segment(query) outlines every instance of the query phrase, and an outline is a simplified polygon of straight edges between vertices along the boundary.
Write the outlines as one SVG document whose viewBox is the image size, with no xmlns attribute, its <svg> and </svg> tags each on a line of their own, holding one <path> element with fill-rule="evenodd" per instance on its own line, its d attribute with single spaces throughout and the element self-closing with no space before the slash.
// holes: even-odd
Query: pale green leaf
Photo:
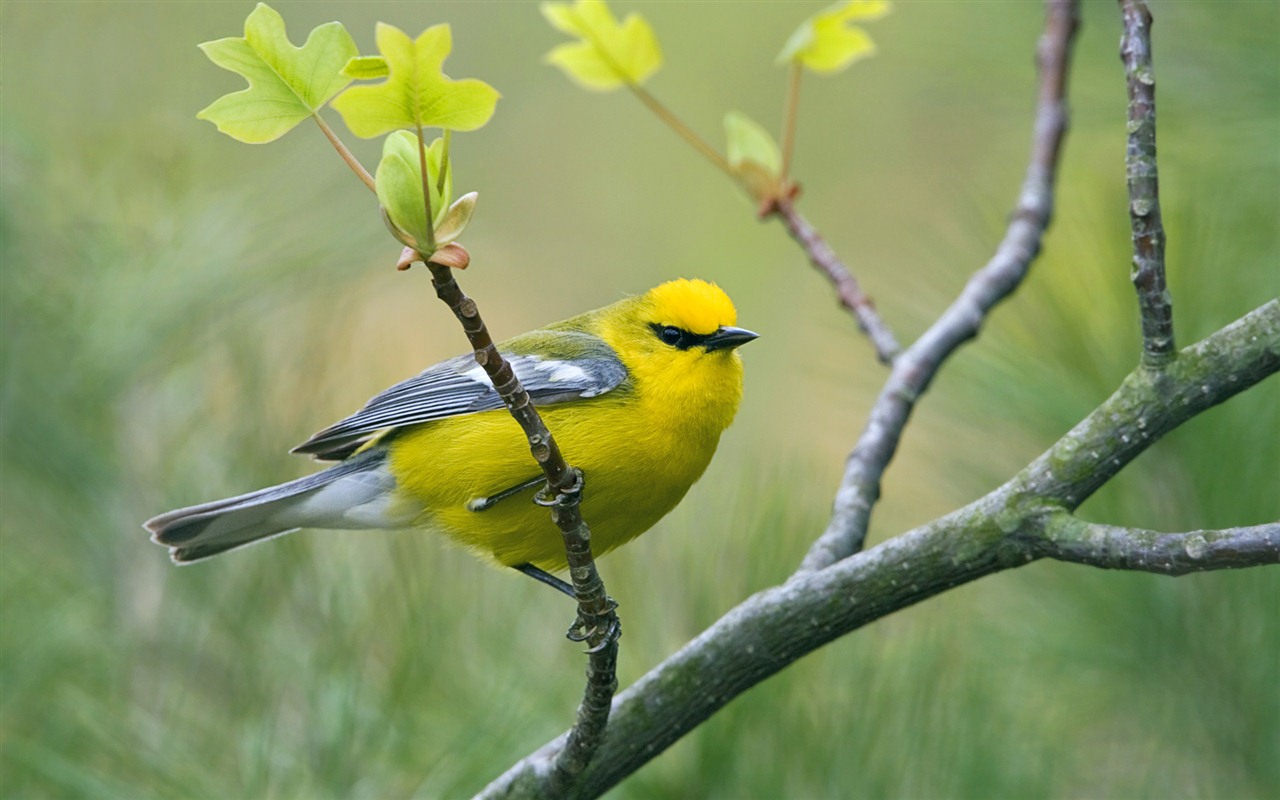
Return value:
<svg viewBox="0 0 1280 800">
<path fill-rule="evenodd" d="M 828 8 L 804 21 L 787 41 L 777 59 L 780 64 L 795 63 L 818 73 L 828 74 L 842 70 L 857 60 L 874 55 L 875 45 L 865 31 L 850 23 L 877 19 L 890 12 L 891 4 L 886 0 L 847 0 Z"/>
<path fill-rule="evenodd" d="M 660 68 L 662 61 L 661 50 L 650 24 L 637 13 L 631 13 L 620 24 L 603 0 L 577 0 L 571 4 L 564 2 L 546 2 L 541 5 L 541 12 L 552 26 L 578 40 L 561 44 L 548 53 L 546 60 L 559 68 L 585 88 L 604 91 L 626 86 L 639 86 Z"/>
<path fill-rule="evenodd" d="M 748 161 L 758 164 L 774 174 L 780 173 L 782 160 L 779 148 L 770 134 L 759 124 L 737 111 L 731 111 L 726 114 L 724 121 L 727 138 L 727 153 L 730 166 L 735 168 Z"/>
<path fill-rule="evenodd" d="M 751 195 L 758 200 L 776 196 L 780 188 L 780 175 L 782 167 L 782 157 L 778 146 L 772 137 L 763 127 L 739 112 L 731 111 L 725 115 L 724 123 L 727 139 L 727 158 L 732 171 Z"/>
<path fill-rule="evenodd" d="M 343 70 L 343 74 L 350 78 L 357 80 L 372 80 L 384 78 L 389 75 L 389 68 L 385 59 L 379 56 L 358 56 L 348 61 Z"/>
<path fill-rule="evenodd" d="M 571 4 L 567 2 L 543 2 L 540 7 L 541 12 L 551 25 L 561 32 L 573 36 L 583 38 L 591 36 L 593 32 L 616 27 L 618 23 L 604 0 L 579 0 Z"/>
<path fill-rule="evenodd" d="M 430 237 L 428 237 L 419 146 L 416 135 L 407 131 L 398 131 L 388 136 L 384 143 L 382 157 L 376 171 L 376 192 L 390 229 L 402 243 L 420 252 L 429 252 Z M 439 176 L 444 153 L 444 140 L 438 137 L 428 146 L 426 157 L 433 216 L 433 228 L 441 223 L 449 213 L 452 193 L 452 170 L 446 171 L 443 191 L 439 191 Z"/>
<path fill-rule="evenodd" d="M 461 197 L 449 207 L 437 226 L 435 233 L 437 244 L 441 246 L 455 240 L 462 234 L 474 213 L 478 197 L 478 192 L 469 192 Z"/>
<path fill-rule="evenodd" d="M 393 26 L 379 22 L 376 33 L 377 46 L 390 72 L 385 83 L 350 88 L 332 104 L 341 113 L 349 128 L 358 136 L 369 138 L 404 128 L 432 127 L 450 130 L 469 131 L 481 127 L 491 118 L 500 95 L 494 88 L 477 79 L 452 80 L 443 74 L 441 65 L 452 49 L 451 28 L 447 25 L 437 25 L 427 29 L 415 40 Z"/>
<path fill-rule="evenodd" d="M 221 132 L 247 143 L 264 143 L 277 139 L 320 108 L 350 83 L 350 79 L 342 74 L 343 68 L 359 51 L 341 23 L 333 22 L 314 28 L 301 48 L 293 46 L 287 36 L 282 16 L 261 2 L 246 19 L 244 38 L 231 37 L 204 43 L 199 46 L 216 65 L 241 75 L 249 82 L 249 88 L 223 96 L 199 112 L 196 117 L 213 122 Z"/>
</svg>

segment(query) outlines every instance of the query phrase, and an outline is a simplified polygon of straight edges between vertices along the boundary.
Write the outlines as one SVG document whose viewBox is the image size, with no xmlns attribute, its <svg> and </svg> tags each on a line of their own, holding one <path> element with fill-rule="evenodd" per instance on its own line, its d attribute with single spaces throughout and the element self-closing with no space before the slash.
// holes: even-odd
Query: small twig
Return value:
<svg viewBox="0 0 1280 800">
<path fill-rule="evenodd" d="M 792 65 L 784 110 L 782 153 L 783 162 L 779 182 L 783 192 L 782 196 L 767 199 L 760 211 L 761 218 L 772 214 L 782 219 L 792 237 L 805 251 L 813 265 L 827 276 L 835 288 L 839 301 L 854 317 L 860 329 L 869 337 L 880 361 L 886 364 L 891 363 L 900 350 L 899 344 L 851 273 L 821 236 L 793 206 L 795 187 L 789 183 L 789 172 L 794 144 L 799 85 L 802 71 L 799 65 Z M 641 86 L 627 80 L 624 72 L 614 65 L 614 70 L 638 99 L 665 124 L 720 170 L 736 181 L 738 177 L 726 158 L 683 122 L 655 97 Z M 605 50 L 597 45 L 607 63 L 613 64 Z"/>
<path fill-rule="evenodd" d="M 821 236 L 795 208 L 791 195 L 768 200 L 762 208 L 761 216 L 776 215 L 783 221 L 793 239 L 804 249 L 814 267 L 826 275 L 835 288 L 839 301 L 854 317 L 860 329 L 869 337 L 880 361 L 889 364 L 901 349 L 891 331 L 878 314 L 871 300 L 861 289 L 856 279 Z M 725 158 L 681 121 L 650 93 L 638 85 L 627 83 L 637 98 L 676 133 L 718 168 L 736 180 L 737 176 Z M 784 119 L 783 164 L 780 183 L 785 188 L 788 184 L 788 174 L 794 142 L 796 106 L 801 69 L 793 65 L 788 91 L 787 108 Z"/>
<path fill-rule="evenodd" d="M 318 113 L 313 113 L 312 117 L 321 130 L 344 161 L 362 182 L 372 191 L 376 192 L 376 183 L 374 178 L 364 167 L 333 131 L 324 121 Z"/>
<path fill-rule="evenodd" d="M 1143 0 L 1120 0 L 1124 29 L 1121 41 L 1120 55 L 1125 67 L 1128 98 L 1127 124 L 1126 168 L 1133 247 L 1131 279 L 1137 291 L 1143 339 L 1142 364 L 1153 369 L 1163 368 L 1176 354 L 1172 318 L 1172 304 L 1165 277 L 1165 251 L 1166 239 L 1160 211 L 1156 143 L 1155 79 L 1152 65 L 1150 35 L 1152 17 Z"/>
<path fill-rule="evenodd" d="M 1247 527 L 1170 533 L 1085 522 L 1062 510 L 1047 520 L 1045 535 L 1035 540 L 1035 551 L 1038 556 L 1109 569 L 1151 572 L 1175 576 L 1202 571 L 1238 568 L 1280 563 L 1280 522 Z"/>
<path fill-rule="evenodd" d="M 448 267 L 427 261 L 432 277 L 432 283 L 438 298 L 451 309 L 461 324 L 474 351 L 476 361 L 485 371 L 491 382 L 526 435 L 532 455 L 545 472 L 551 490 L 558 493 L 576 491 L 577 477 L 565 460 L 556 443 L 509 364 L 497 350 L 474 301 L 463 293 Z"/>
<path fill-rule="evenodd" d="M 620 629 L 613 601 L 607 595 L 590 551 L 590 532 L 580 513 L 582 474 L 566 462 L 558 446 L 511 367 L 496 348 L 474 302 L 461 291 L 449 267 L 427 261 L 437 296 L 454 312 L 472 346 L 476 360 L 524 432 L 533 457 L 543 469 L 548 485 L 539 496 L 539 502 L 551 508 L 551 516 L 563 536 L 572 582 L 579 606 L 572 637 L 590 645 L 586 687 L 576 722 L 547 779 L 559 794 L 584 770 L 604 739 L 616 682 L 617 639 Z"/>
<path fill-rule="evenodd" d="M 782 220 L 791 236 L 804 250 L 813 266 L 828 277 L 834 288 L 840 303 L 853 315 L 859 327 L 869 338 L 881 363 L 891 364 L 900 351 L 900 346 L 891 331 L 878 314 L 871 300 L 861 289 L 856 279 L 822 237 L 795 208 L 790 198 L 772 201 L 766 212 L 777 216 Z"/>
<path fill-rule="evenodd" d="M 797 574 L 823 568 L 861 550 L 867 533 L 872 509 L 880 495 L 880 481 L 896 450 L 913 407 L 943 364 L 961 344 L 975 337 L 989 311 L 1018 287 L 1038 253 L 1051 218 L 1055 177 L 1068 120 L 1066 94 L 1071 50 L 1078 23 L 1078 0 L 1048 0 L 1045 29 L 1038 46 L 1040 85 L 1030 160 L 1024 183 L 1005 236 L 992 259 L 970 279 L 959 297 L 917 341 L 895 360 L 889 378 L 873 406 L 866 428 L 849 456 L 829 524 L 807 554 Z"/>
</svg>

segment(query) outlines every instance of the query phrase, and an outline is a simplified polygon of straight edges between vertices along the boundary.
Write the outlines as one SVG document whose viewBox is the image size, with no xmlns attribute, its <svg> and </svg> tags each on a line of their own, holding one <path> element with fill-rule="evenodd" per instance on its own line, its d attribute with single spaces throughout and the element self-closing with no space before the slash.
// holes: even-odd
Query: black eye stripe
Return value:
<svg viewBox="0 0 1280 800">
<path fill-rule="evenodd" d="M 673 346 L 680 350 L 687 350 L 695 346 L 704 345 L 710 334 L 696 334 L 675 326 L 652 323 L 651 327 L 658 339 L 669 346 Z"/>
</svg>

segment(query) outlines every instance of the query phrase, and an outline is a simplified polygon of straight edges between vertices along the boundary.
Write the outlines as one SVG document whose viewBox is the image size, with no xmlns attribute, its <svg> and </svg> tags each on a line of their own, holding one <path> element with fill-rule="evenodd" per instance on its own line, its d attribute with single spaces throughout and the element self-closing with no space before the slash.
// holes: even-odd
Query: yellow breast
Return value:
<svg viewBox="0 0 1280 800">
<path fill-rule="evenodd" d="M 665 371 L 629 364 L 634 380 L 604 396 L 546 407 L 540 411 L 568 461 L 586 476 L 582 512 L 592 532 L 592 551 L 598 556 L 645 532 L 676 505 L 708 466 L 722 432 L 733 418 L 741 395 L 741 363 L 736 353 L 701 354 L 702 362 L 668 364 Z M 390 465 L 404 499 L 421 507 L 419 525 L 442 532 L 461 544 L 508 566 L 530 563 L 548 571 L 566 568 L 562 539 L 547 510 L 532 503 L 535 488 L 524 491 L 481 511 L 470 510 L 468 503 L 503 491 L 541 475 L 517 423 L 502 409 L 414 426 L 398 431 L 389 443 Z"/>
</svg>

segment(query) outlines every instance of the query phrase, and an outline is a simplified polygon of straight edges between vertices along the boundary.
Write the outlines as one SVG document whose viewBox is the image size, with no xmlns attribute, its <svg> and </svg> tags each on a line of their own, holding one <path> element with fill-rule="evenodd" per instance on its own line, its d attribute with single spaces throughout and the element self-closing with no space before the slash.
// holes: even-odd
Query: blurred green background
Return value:
<svg viewBox="0 0 1280 800">
<path fill-rule="evenodd" d="M 306 533 L 181 570 L 138 527 L 152 513 L 296 477 L 312 467 L 284 451 L 388 385 L 465 348 L 422 270 L 402 274 L 371 197 L 309 125 L 268 146 L 238 145 L 193 114 L 242 81 L 205 61 L 196 43 L 239 33 L 251 3 L 6 3 L 0 9 L 3 38 L 2 413 L 0 580 L 0 790 L 6 797 L 452 797 L 470 794 L 569 723 L 582 687 L 583 656 L 560 636 L 572 611 L 562 597 L 417 533 Z M 455 26 L 450 75 L 483 77 L 505 94 L 489 127 L 455 139 L 459 186 L 482 193 L 464 285 L 502 338 L 685 274 L 719 281 L 738 302 L 741 323 L 763 334 L 748 350 L 746 400 L 707 476 L 656 530 L 602 563 L 626 622 L 620 674 L 625 686 L 750 593 L 785 578 L 825 523 L 833 488 L 885 372 L 777 223 L 759 224 L 741 194 L 624 94 L 587 94 L 540 61 L 558 40 L 530 3 L 276 3 L 297 43 L 313 25 L 340 18 L 369 53 L 376 19 L 416 32 L 442 20 Z M 1280 569 L 1168 579 L 1041 562 L 958 589 L 843 639 L 747 694 L 613 792 L 617 798 L 1266 797 L 1280 787 Z M 805 81 L 795 172 L 806 188 L 801 207 L 854 269 L 902 339 L 916 336 L 994 250 L 1024 171 L 1035 86 L 1031 57 L 1043 16 L 1038 2 L 905 3 L 869 29 L 881 53 L 838 77 Z M 1115 3 L 1086 2 L 1071 91 L 1074 112 L 1055 223 L 1029 281 L 943 373 L 921 405 L 888 476 L 871 537 L 877 542 L 982 495 L 1026 463 L 1107 395 L 1138 358 L 1123 177 L 1124 97 Z M 1162 185 L 1178 341 L 1196 340 L 1277 294 L 1280 284 L 1280 4 L 1268 2 L 1154 3 Z M 1280 382 L 1273 380 L 1176 430 L 1082 509 L 1089 519 L 1173 530 L 1251 524 L 1280 519 Z M 798 21 L 823 3 L 638 3 L 661 37 L 667 63 L 649 87 L 700 132 L 719 142 L 722 113 L 734 107 L 775 128 L 785 77 L 771 59 Z M 378 146 L 350 142 L 370 166 Z"/>
</svg>

